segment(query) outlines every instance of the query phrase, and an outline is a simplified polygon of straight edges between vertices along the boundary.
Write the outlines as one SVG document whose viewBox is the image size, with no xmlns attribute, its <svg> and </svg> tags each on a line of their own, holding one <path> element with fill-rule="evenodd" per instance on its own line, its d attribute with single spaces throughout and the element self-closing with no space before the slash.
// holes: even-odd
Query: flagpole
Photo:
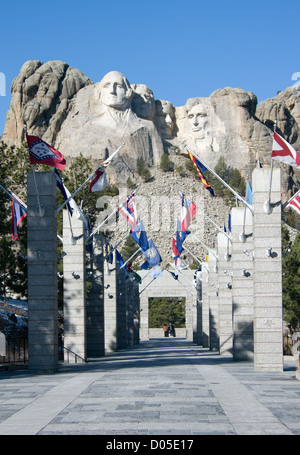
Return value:
<svg viewBox="0 0 300 455">
<path fill-rule="evenodd" d="M 142 251 L 142 250 L 141 246 L 138 250 L 136 250 L 134 254 L 121 266 L 119 270 L 121 270 L 133 257 L 141 251 Z"/>
<path fill-rule="evenodd" d="M 212 224 L 216 227 L 219 232 L 222 232 L 231 242 L 231 239 L 229 235 L 224 231 L 224 229 L 222 230 L 214 221 L 209 218 L 211 217 L 207 217 L 209 216 L 205 214 L 202 210 L 198 208 L 198 209 Z"/>
<path fill-rule="evenodd" d="M 176 268 L 173 264 L 169 262 L 169 266 L 170 264 L 172 268 L 173 267 L 177 272 L 181 273 L 186 280 L 191 284 L 194 284 L 190 282 L 179 269 Z M 192 295 L 194 295 L 187 287 L 183 285 L 181 281 L 178 278 L 178 281 L 184 288 L 188 290 L 188 292 Z"/>
<path fill-rule="evenodd" d="M 282 205 L 282 210 L 298 195 L 300 192 L 300 188 L 289 200 Z"/>
<path fill-rule="evenodd" d="M 20 203 L 20 204 L 26 212 L 27 214 L 27 207 L 19 200 L 15 199 L 13 195 L 8 191 L 0 184 L 0 188 L 8 195 L 11 200 L 15 202 Z"/>
<path fill-rule="evenodd" d="M 191 234 L 206 248 L 208 252 L 214 255 L 217 260 L 218 260 L 218 256 L 209 249 L 194 233 Z"/>
<path fill-rule="evenodd" d="M 268 198 L 264 205 L 264 209 L 265 213 L 270 214 L 271 214 L 272 210 L 271 197 L 272 176 L 273 172 L 273 159 L 271 155 L 270 177 L 269 182 Z M 277 120 L 275 120 L 274 125 L 274 130 L 273 135 L 276 130 L 277 122 Z"/>
<path fill-rule="evenodd" d="M 245 232 L 246 212 L 247 207 L 245 206 L 244 206 L 243 223 L 242 229 L 242 233 L 241 233 L 239 238 L 242 243 L 245 243 L 246 239 Z M 247 199 L 249 185 L 247 185 L 247 190 L 246 197 Z M 247 183 L 249 183 L 249 177 L 247 174 Z"/>
<path fill-rule="evenodd" d="M 143 291 L 144 293 L 144 290 L 157 278 L 153 278 L 144 288 L 140 293 L 139 291 L 139 296 Z"/>
<path fill-rule="evenodd" d="M 81 190 L 95 175 L 95 170 L 75 191 L 76 192 L 73 192 L 67 200 L 66 199 L 62 205 L 56 209 L 56 214 L 58 214 L 61 209 Z M 115 154 L 126 144 L 124 142 L 103 164 L 103 167 L 107 167 Z"/>
<path fill-rule="evenodd" d="M 112 216 L 119 210 L 120 206 L 118 206 L 102 223 L 100 223 L 90 235 L 87 239 L 87 240 L 91 237 L 99 230 L 102 225 L 106 223 L 108 219 Z M 139 188 L 140 187 L 137 187 L 135 191 L 131 194 L 135 195 Z"/>
<path fill-rule="evenodd" d="M 241 201 L 246 205 L 248 206 L 251 211 L 252 214 L 253 212 L 253 207 L 241 196 L 228 184 L 211 168 L 200 158 L 183 142 L 181 142 L 184 147 L 197 159 L 201 162 L 204 167 L 206 168 L 225 186 Z"/>
</svg>

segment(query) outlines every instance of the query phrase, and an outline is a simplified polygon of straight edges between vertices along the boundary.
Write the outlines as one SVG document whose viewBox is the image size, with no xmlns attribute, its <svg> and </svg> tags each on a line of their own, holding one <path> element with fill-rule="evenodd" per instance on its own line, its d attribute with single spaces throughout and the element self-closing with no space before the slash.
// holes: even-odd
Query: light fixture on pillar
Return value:
<svg viewBox="0 0 300 455">
<path fill-rule="evenodd" d="M 231 255 L 227 252 L 226 254 L 225 252 L 224 258 L 226 262 L 229 262 L 231 258 Z"/>
<path fill-rule="evenodd" d="M 232 289 L 232 284 L 231 283 L 227 283 L 226 286 L 228 289 Z"/>
<path fill-rule="evenodd" d="M 242 276 L 246 276 L 246 270 L 244 267 L 242 270 Z"/>
<path fill-rule="evenodd" d="M 109 293 L 108 296 L 111 300 L 113 297 L 113 295 Z"/>
<path fill-rule="evenodd" d="M 267 250 L 267 256 L 270 257 L 272 256 L 272 247 L 268 247 Z"/>
</svg>

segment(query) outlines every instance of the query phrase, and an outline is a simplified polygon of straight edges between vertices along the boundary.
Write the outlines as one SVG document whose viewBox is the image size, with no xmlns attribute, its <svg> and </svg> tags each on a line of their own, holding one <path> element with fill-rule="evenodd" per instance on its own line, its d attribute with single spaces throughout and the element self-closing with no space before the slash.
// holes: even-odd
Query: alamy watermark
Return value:
<svg viewBox="0 0 300 455">
<path fill-rule="evenodd" d="M 294 74 L 293 72 L 291 79 L 293 80 L 291 81 L 296 81 L 293 85 L 293 87 L 292 92 L 294 96 L 299 96 L 300 94 L 300 90 L 296 88 L 299 86 L 300 86 L 300 72 L 295 72 Z"/>
<path fill-rule="evenodd" d="M 6 96 L 6 81 L 5 74 L 1 72 L 0 73 L 0 96 Z"/>
</svg>

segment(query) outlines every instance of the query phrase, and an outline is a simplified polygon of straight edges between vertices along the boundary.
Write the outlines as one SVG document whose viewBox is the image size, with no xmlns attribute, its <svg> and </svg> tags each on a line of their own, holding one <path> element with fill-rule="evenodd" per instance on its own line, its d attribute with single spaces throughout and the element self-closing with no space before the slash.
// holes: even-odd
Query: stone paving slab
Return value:
<svg viewBox="0 0 300 455">
<path fill-rule="evenodd" d="M 31 375 L 26 371 L 0 372 L 0 435 L 174 435 L 300 435 L 300 381 L 295 379 L 296 367 L 293 361 L 286 360 L 285 372 L 256 372 L 252 362 L 234 362 L 231 358 L 220 356 L 183 339 L 176 339 L 144 341 L 133 347 L 81 365 L 61 365 L 56 375 Z"/>
</svg>

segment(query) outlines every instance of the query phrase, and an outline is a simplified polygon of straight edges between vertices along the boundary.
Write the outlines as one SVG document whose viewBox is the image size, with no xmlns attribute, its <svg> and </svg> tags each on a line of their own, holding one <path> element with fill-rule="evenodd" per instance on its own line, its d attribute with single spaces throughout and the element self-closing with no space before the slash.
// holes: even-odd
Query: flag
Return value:
<svg viewBox="0 0 300 455">
<path fill-rule="evenodd" d="M 148 243 L 149 247 L 146 251 L 141 250 L 144 255 L 150 266 L 153 267 L 159 264 L 162 260 L 158 251 L 154 244 L 153 240 L 151 238 Z"/>
<path fill-rule="evenodd" d="M 188 152 L 189 156 L 193 163 L 202 182 L 205 188 L 209 191 L 210 191 L 211 195 L 214 196 L 214 192 L 210 184 L 206 178 L 204 176 L 205 171 L 207 170 L 203 164 L 198 160 L 196 158 L 188 149 Z"/>
<path fill-rule="evenodd" d="M 154 266 L 150 271 L 150 275 L 151 274 L 153 278 L 156 278 L 162 275 L 162 271 L 160 266 L 158 265 Z"/>
<path fill-rule="evenodd" d="M 53 171 L 56 177 L 57 181 L 57 186 L 61 192 L 62 196 L 63 196 L 65 201 L 68 199 L 66 187 L 65 187 L 61 178 L 59 174 L 59 171 L 55 168 L 53 168 Z M 67 206 L 70 213 L 72 216 L 73 211 L 70 205 L 70 203 L 67 203 Z"/>
<path fill-rule="evenodd" d="M 172 246 L 173 258 L 176 262 L 177 259 L 180 255 L 179 251 L 178 251 L 175 238 L 172 238 Z"/>
<path fill-rule="evenodd" d="M 75 200 L 72 197 L 69 202 L 72 212 L 76 218 L 76 219 L 80 219 L 84 224 L 86 229 L 88 228 L 88 221 L 80 207 L 76 204 Z M 68 199 L 71 195 L 67 188 L 65 186 L 64 188 Z"/>
<path fill-rule="evenodd" d="M 291 166 L 300 166 L 300 157 L 291 145 L 284 139 L 274 131 L 272 151 L 272 158 L 279 161 Z"/>
<path fill-rule="evenodd" d="M 26 134 L 27 143 L 29 148 L 30 164 L 43 164 L 51 166 L 59 169 L 63 171 L 65 167 L 66 163 L 64 156 L 58 151 L 38 137 L 34 136 L 30 136 Z"/>
<path fill-rule="evenodd" d="M 291 200 L 288 205 L 290 205 L 290 207 L 294 209 L 296 212 L 300 214 L 300 194 L 299 194 Z"/>
<path fill-rule="evenodd" d="M 107 185 L 108 184 L 105 170 L 103 167 L 99 167 L 95 172 L 93 178 L 93 179 L 90 184 L 89 191 L 90 193 L 103 190 Z"/>
<path fill-rule="evenodd" d="M 168 271 L 172 276 L 175 280 L 178 280 L 178 275 L 177 275 L 173 272 L 168 270 Z"/>
<path fill-rule="evenodd" d="M 12 200 L 12 214 L 11 227 L 12 239 L 17 241 L 18 237 L 18 233 L 17 229 L 21 221 L 25 218 L 27 214 L 25 209 L 18 200 L 14 194 L 14 200 Z"/>
<path fill-rule="evenodd" d="M 141 268 L 140 266 L 141 270 L 148 270 L 149 266 L 148 260 L 147 262 L 146 260 L 141 266 Z"/>
<path fill-rule="evenodd" d="M 185 200 L 184 194 L 182 194 L 181 218 L 181 232 L 186 233 L 191 221 L 195 214 L 197 210 L 197 208 L 195 204 L 191 201 L 190 200 L 186 201 Z"/>
<path fill-rule="evenodd" d="M 228 220 L 228 229 L 231 233 L 231 214 L 229 211 Z"/>
<path fill-rule="evenodd" d="M 252 189 L 249 181 L 247 179 L 247 184 L 246 197 L 246 201 L 251 205 L 253 204 L 252 199 Z"/>
<path fill-rule="evenodd" d="M 135 226 L 138 224 L 138 217 L 136 207 L 134 201 L 134 196 L 135 192 L 133 192 L 117 209 L 124 217 L 129 223 L 131 227 L 131 231 L 133 231 Z"/>
<path fill-rule="evenodd" d="M 146 233 L 142 221 L 140 221 L 134 228 L 130 233 L 131 236 L 142 249 L 144 251 L 148 250 L 149 246 L 149 245 Z"/>
<path fill-rule="evenodd" d="M 104 248 L 104 256 L 106 259 L 108 263 L 112 264 L 113 262 L 113 247 L 111 243 L 110 245 L 108 241 L 105 237 Z"/>
<path fill-rule="evenodd" d="M 122 255 L 118 252 L 120 251 L 116 250 L 116 258 L 120 265 L 120 268 L 124 265 L 124 261 Z"/>
</svg>

